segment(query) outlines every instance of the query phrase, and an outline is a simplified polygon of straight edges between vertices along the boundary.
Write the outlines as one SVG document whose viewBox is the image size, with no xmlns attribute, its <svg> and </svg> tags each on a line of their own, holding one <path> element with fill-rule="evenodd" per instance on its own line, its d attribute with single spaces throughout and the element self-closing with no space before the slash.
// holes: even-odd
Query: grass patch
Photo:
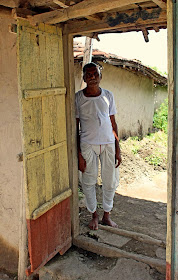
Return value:
<svg viewBox="0 0 178 280">
<path fill-rule="evenodd" d="M 150 165 L 159 166 L 161 165 L 162 161 L 161 157 L 155 155 L 151 155 L 147 157 L 145 157 L 145 161 L 149 163 Z"/>
</svg>

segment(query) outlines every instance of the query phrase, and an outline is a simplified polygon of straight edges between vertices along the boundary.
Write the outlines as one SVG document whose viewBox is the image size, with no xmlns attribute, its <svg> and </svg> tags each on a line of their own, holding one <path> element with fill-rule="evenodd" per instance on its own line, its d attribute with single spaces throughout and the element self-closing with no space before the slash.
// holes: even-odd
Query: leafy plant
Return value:
<svg viewBox="0 0 178 280">
<path fill-rule="evenodd" d="M 134 153 L 132 154 L 137 154 L 139 150 L 139 147 L 133 147 L 132 152 Z"/>
<path fill-rule="evenodd" d="M 134 136 L 130 137 L 131 140 L 140 141 L 140 140 L 139 136 Z"/>
<path fill-rule="evenodd" d="M 147 66 L 150 68 L 154 70 L 158 73 L 164 76 L 167 76 L 167 72 L 166 71 L 162 72 L 162 71 L 157 68 L 159 67 L 153 66 Z"/>
<path fill-rule="evenodd" d="M 168 115 L 168 97 L 160 106 L 156 111 L 153 118 L 153 127 L 163 130 L 166 134 L 167 132 Z"/>
<path fill-rule="evenodd" d="M 151 156 L 145 157 L 145 161 L 152 165 L 157 166 L 158 166 L 162 163 L 162 159 L 158 156 L 154 155 L 149 155 Z"/>
</svg>

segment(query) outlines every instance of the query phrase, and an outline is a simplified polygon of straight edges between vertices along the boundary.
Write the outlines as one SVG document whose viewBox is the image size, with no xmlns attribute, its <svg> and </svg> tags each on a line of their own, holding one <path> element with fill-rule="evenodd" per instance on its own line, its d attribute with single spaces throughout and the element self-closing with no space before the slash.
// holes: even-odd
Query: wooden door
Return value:
<svg viewBox="0 0 178 280">
<path fill-rule="evenodd" d="M 26 199 L 26 213 L 28 232 L 28 244 L 30 259 L 30 266 L 27 270 L 27 275 L 37 270 L 42 266 L 58 252 L 62 254 L 71 246 L 71 229 L 70 206 L 70 197 L 72 192 L 69 186 L 68 165 L 66 137 L 66 128 L 65 97 L 63 59 L 62 33 L 60 28 L 43 24 L 36 27 L 32 26 L 26 21 L 18 20 L 17 37 L 17 57 L 19 84 L 19 98 L 21 114 L 22 135 L 23 143 L 23 154 L 25 181 Z"/>
</svg>

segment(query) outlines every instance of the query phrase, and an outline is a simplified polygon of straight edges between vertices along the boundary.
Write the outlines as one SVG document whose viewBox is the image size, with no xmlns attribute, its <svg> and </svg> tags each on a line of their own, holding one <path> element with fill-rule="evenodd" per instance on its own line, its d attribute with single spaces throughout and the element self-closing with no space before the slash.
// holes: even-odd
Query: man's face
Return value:
<svg viewBox="0 0 178 280">
<path fill-rule="evenodd" d="M 84 76 L 84 80 L 87 84 L 87 86 L 91 87 L 99 85 L 101 79 L 101 75 L 98 68 L 96 67 L 90 67 L 92 68 L 87 68 L 85 73 Z"/>
</svg>

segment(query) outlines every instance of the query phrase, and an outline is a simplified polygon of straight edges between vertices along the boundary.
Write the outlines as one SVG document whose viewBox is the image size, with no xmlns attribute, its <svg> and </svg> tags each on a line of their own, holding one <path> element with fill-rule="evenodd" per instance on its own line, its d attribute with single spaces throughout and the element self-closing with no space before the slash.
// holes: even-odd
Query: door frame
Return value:
<svg viewBox="0 0 178 280">
<path fill-rule="evenodd" d="M 64 81 L 66 89 L 66 118 L 67 140 L 68 161 L 69 177 L 69 184 L 72 190 L 71 205 L 71 217 L 72 237 L 73 239 L 79 235 L 79 212 L 78 201 L 79 203 L 78 196 L 78 170 L 77 147 L 76 127 L 75 108 L 75 91 L 74 68 L 73 44 L 73 35 L 67 34 L 63 36 L 63 45 L 64 67 Z"/>
<path fill-rule="evenodd" d="M 176 111 L 176 106 L 178 103 L 178 98 L 177 87 L 178 81 L 174 78 L 178 76 L 178 63 L 176 53 L 176 46 L 178 49 L 178 23 L 176 27 L 176 5 L 178 5 L 175 0 L 167 0 L 167 18 L 168 40 L 168 96 L 169 100 L 168 119 L 168 181 L 167 188 L 168 192 L 167 209 L 167 230 L 166 263 L 166 280 L 176 280 L 178 273 L 178 257 L 175 256 L 178 251 L 178 245 L 176 245 L 176 235 L 178 235 L 178 207 L 176 211 L 177 203 L 175 198 L 178 197 L 178 179 L 176 170 L 178 169 L 176 161 L 176 154 L 178 154 L 178 146 L 176 146 L 178 136 L 176 132 L 178 128 L 178 114 Z M 66 111 L 67 133 L 67 139 L 69 175 L 69 183 L 72 189 L 71 208 L 71 215 L 72 235 L 73 241 L 79 234 L 79 219 L 78 196 L 78 174 L 76 133 L 75 116 L 75 93 L 74 70 L 73 43 L 73 38 L 76 34 L 70 32 L 67 28 L 67 23 L 63 30 L 63 45 L 65 86 L 67 91 L 66 98 Z M 85 34 L 93 32 L 95 30 L 89 30 Z M 25 237 L 26 229 L 23 232 L 22 236 Z M 24 203 L 23 193 L 22 195 L 22 203 Z M 26 244 L 22 247 L 26 249 Z M 80 34 L 82 34 L 81 30 Z"/>
<path fill-rule="evenodd" d="M 178 3 L 173 0 L 167 0 L 167 22 L 168 38 L 167 36 L 168 51 L 167 55 L 168 59 L 168 98 L 169 102 L 168 115 L 168 168 L 167 172 L 168 176 L 167 187 L 167 235 L 166 258 L 166 280 L 176 280 L 178 276 L 178 256 L 175 255 L 178 254 L 178 245 L 176 242 L 176 235 L 178 235 L 178 207 L 178 202 L 176 202 L 176 197 L 178 197 L 178 178 L 176 172 L 178 168 L 178 164 L 176 164 L 176 153 L 178 156 L 178 145 L 176 146 L 177 141 L 178 141 L 176 132 L 178 129 L 178 112 L 176 112 L 176 106 L 178 103 L 178 80 L 175 79 L 178 78 L 178 54 L 176 57 L 176 51 L 178 48 L 178 24 L 176 24 L 176 19 L 178 16 Z M 71 161 L 69 164 L 71 186 L 73 186 L 72 213 L 72 220 L 73 234 L 74 242 L 79 232 L 78 205 L 78 199 L 75 187 L 78 183 L 77 159 L 76 150 L 71 152 L 70 147 L 76 147 L 76 138 L 75 117 L 74 113 L 75 107 L 74 95 L 75 97 L 74 72 L 73 45 L 73 37 L 76 35 L 82 35 L 82 31 L 75 33 L 70 33 L 70 29 L 68 29 L 66 23 L 64 30 L 64 48 L 65 70 L 65 85 L 69 94 L 67 103 L 68 109 L 67 114 L 69 114 L 69 106 L 71 111 L 68 117 L 68 128 L 67 130 L 69 143 L 68 154 L 70 159 L 72 154 L 73 163 L 75 163 L 76 167 L 71 165 Z M 94 29 L 85 31 L 85 35 L 93 33 Z"/>
</svg>

